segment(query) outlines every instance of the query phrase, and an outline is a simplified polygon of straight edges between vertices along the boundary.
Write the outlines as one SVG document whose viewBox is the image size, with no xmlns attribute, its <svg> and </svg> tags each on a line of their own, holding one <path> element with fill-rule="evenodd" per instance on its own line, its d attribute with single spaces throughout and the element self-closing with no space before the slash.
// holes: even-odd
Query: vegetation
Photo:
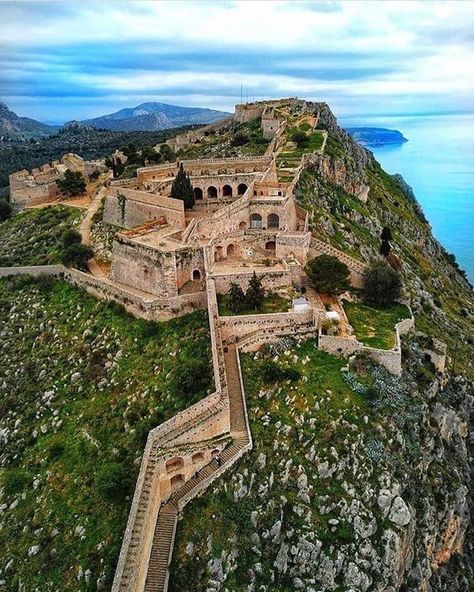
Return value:
<svg viewBox="0 0 474 592">
<path fill-rule="evenodd" d="M 189 175 L 184 170 L 183 163 L 181 162 L 178 172 L 172 183 L 171 194 L 171 198 L 178 199 L 183 200 L 185 209 L 192 209 L 195 203 L 193 188 Z"/>
<path fill-rule="evenodd" d="M 121 149 L 133 144 L 137 150 L 146 147 L 152 147 L 174 136 L 195 126 L 165 130 L 157 132 L 115 132 L 104 130 L 98 130 L 85 126 L 70 128 L 56 135 L 33 142 L 9 143 L 0 143 L 0 187 L 8 187 L 8 174 L 23 169 L 31 170 L 31 169 L 60 158 L 66 153 L 73 152 L 86 159 L 94 159 L 109 156 L 117 149 Z M 162 155 L 167 156 L 167 149 L 163 149 Z"/>
<path fill-rule="evenodd" d="M 265 314 L 281 312 L 287 312 L 291 304 L 288 299 L 276 294 L 267 294 L 263 299 L 257 312 L 260 314 Z M 219 294 L 217 295 L 219 310 L 219 314 L 223 316 L 230 316 L 235 314 L 246 315 L 256 314 L 256 310 L 246 302 L 244 306 L 235 311 L 235 303 L 231 302 L 230 294 Z"/>
<path fill-rule="evenodd" d="M 63 246 L 63 236 L 65 231 L 76 228 L 82 216 L 82 211 L 77 208 L 61 206 L 49 206 L 42 208 L 26 210 L 0 223 L 0 266 L 39 265 L 60 263 Z"/>
<path fill-rule="evenodd" d="M 4 199 L 0 199 L 0 222 L 5 220 L 9 218 L 10 217 L 12 212 L 10 204 Z"/>
<path fill-rule="evenodd" d="M 205 396 L 212 384 L 203 377 L 210 377 L 210 355 L 207 317 L 202 311 L 165 323 L 148 322 L 131 317 L 116 305 L 101 302 L 60 281 L 37 281 L 20 277 L 0 280 L 0 310 L 3 349 L 0 353 L 0 430 L 7 438 L 2 441 L 0 464 L 3 509 L 0 518 L 1 568 L 6 592 L 25 590 L 89 592 L 98 589 L 110 589 L 144 445 L 149 430 Z M 171 386 L 190 361 L 198 362 L 204 373 L 199 382 L 188 381 L 186 390 L 172 390 Z"/>
<path fill-rule="evenodd" d="M 84 178 L 78 170 L 77 172 L 67 169 L 63 178 L 57 180 L 57 184 L 59 189 L 65 194 L 69 196 L 76 196 L 84 193 L 86 189 L 86 183 Z"/>
<path fill-rule="evenodd" d="M 65 247 L 61 254 L 61 263 L 66 266 L 71 267 L 75 267 L 81 270 L 87 271 L 87 263 L 94 255 L 92 248 L 86 245 L 76 243 L 66 247 Z"/>
<path fill-rule="evenodd" d="M 254 311 L 258 311 L 262 306 L 265 294 L 261 278 L 256 275 L 255 270 L 249 282 L 249 284 L 245 296 L 245 300 L 248 307 L 253 309 Z"/>
<path fill-rule="evenodd" d="M 361 303 L 344 301 L 344 308 L 349 322 L 354 329 L 357 339 L 366 345 L 371 347 L 383 349 L 389 349 L 395 346 L 395 325 L 402 320 L 410 317 L 410 311 L 405 305 L 397 304 L 383 307 L 381 306 L 371 306 Z"/>
<path fill-rule="evenodd" d="M 368 302 L 380 305 L 387 305 L 397 300 L 400 296 L 402 287 L 402 283 L 400 275 L 388 264 L 383 262 L 375 262 L 364 271 L 363 282 L 363 293 L 364 299 Z"/>
<path fill-rule="evenodd" d="M 350 286 L 350 271 L 346 264 L 342 262 L 336 257 L 327 254 L 323 254 L 308 261 L 305 271 L 315 289 L 319 292 L 327 294 L 339 294 L 347 290 Z"/>
<path fill-rule="evenodd" d="M 244 292 L 240 285 L 233 282 L 231 282 L 227 298 L 229 308 L 233 313 L 238 314 L 246 308 L 246 297 Z"/>
</svg>

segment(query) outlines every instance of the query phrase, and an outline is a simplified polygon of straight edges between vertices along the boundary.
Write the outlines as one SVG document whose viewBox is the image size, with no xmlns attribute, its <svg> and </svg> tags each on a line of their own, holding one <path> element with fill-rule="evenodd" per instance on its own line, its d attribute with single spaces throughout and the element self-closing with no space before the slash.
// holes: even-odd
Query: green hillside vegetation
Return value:
<svg viewBox="0 0 474 592">
<path fill-rule="evenodd" d="M 83 210 L 59 205 L 35 209 L 26 210 L 0 223 L 0 266 L 7 266 L 56 264 L 61 262 L 62 235 L 67 229 L 77 228 L 83 216 Z"/>
<path fill-rule="evenodd" d="M 36 281 L 21 278 L 0 281 L 0 316 L 2 320 L 2 348 L 0 354 L 0 473 L 2 513 L 0 519 L 1 571 L 5 591 L 88 591 L 110 588 L 138 471 L 140 459 L 149 430 L 206 395 L 211 386 L 209 337 L 206 313 L 199 312 L 165 323 L 153 323 L 132 318 L 115 305 L 97 301 L 85 293 L 59 281 Z"/>
<path fill-rule="evenodd" d="M 376 348 L 389 349 L 395 346 L 395 325 L 399 322 L 410 317 L 409 309 L 404 305 L 399 304 L 383 307 L 370 306 L 361 303 L 344 301 L 344 308 L 349 322 L 354 329 L 357 339 L 366 345 Z"/>
<path fill-rule="evenodd" d="M 203 495 L 188 506 L 179 525 L 171 572 L 170 591 L 175 592 L 205 592 L 211 580 L 224 581 L 228 592 L 240 592 L 252 584 L 257 591 L 264 585 L 280 592 L 309 589 L 345 591 L 351 589 L 346 570 L 336 566 L 338 557 L 346 557 L 350 562 L 362 544 L 371 560 L 363 567 L 365 581 L 380 582 L 383 574 L 386 582 L 393 576 L 392 565 L 384 566 L 386 540 L 401 529 L 383 514 L 376 500 L 380 486 L 391 478 L 401 482 L 403 498 L 415 507 L 421 522 L 429 504 L 443 508 L 449 499 L 454 500 L 461 477 L 458 468 L 467 464 L 450 449 L 454 465 L 445 467 L 444 482 L 439 479 L 440 464 L 435 463 L 428 469 L 420 471 L 421 453 L 431 435 L 414 427 L 425 422 L 426 398 L 413 384 L 422 367 L 428 377 L 430 367 L 411 348 L 407 354 L 409 371 L 404 378 L 393 377 L 377 365 L 362 361 L 350 372 L 340 372 L 346 362 L 316 349 L 314 339 L 299 343 L 286 339 L 272 346 L 267 346 L 257 354 L 242 354 L 242 361 L 247 403 L 254 450 Z M 281 370 L 280 375 L 290 380 L 269 381 L 268 367 Z M 403 450 L 396 438 L 404 440 Z M 439 492 L 448 485 L 444 496 Z M 451 390 L 449 397 L 459 397 Z"/>
</svg>

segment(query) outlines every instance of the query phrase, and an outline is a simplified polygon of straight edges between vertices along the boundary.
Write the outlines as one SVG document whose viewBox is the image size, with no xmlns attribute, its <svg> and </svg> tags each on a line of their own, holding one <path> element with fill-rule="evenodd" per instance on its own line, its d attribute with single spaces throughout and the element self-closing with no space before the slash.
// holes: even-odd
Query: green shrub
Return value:
<svg viewBox="0 0 474 592">
<path fill-rule="evenodd" d="M 334 294 L 338 294 L 347 290 L 350 285 L 349 279 L 350 271 L 346 264 L 340 261 L 335 257 L 327 254 L 323 254 L 307 262 L 305 269 L 306 273 L 311 281 L 315 289 L 321 293 Z"/>
<path fill-rule="evenodd" d="M 10 217 L 12 212 L 10 204 L 4 199 L 0 199 L 0 221 L 6 220 Z"/>
<path fill-rule="evenodd" d="M 28 474 L 25 470 L 18 468 L 11 468 L 4 471 L 1 477 L 1 483 L 4 490 L 7 495 L 14 495 L 19 493 L 23 491 L 28 485 L 30 481 L 30 478 Z"/>
<path fill-rule="evenodd" d="M 64 178 L 57 180 L 57 185 L 61 191 L 67 195 L 72 196 L 80 195 L 85 192 L 86 188 L 86 183 L 83 176 L 79 171 L 75 172 L 67 169 L 65 173 Z"/>
<path fill-rule="evenodd" d="M 101 467 L 97 473 L 96 482 L 97 489 L 102 497 L 118 501 L 129 493 L 131 483 L 129 473 L 124 465 L 118 462 L 112 462 Z"/>
<path fill-rule="evenodd" d="M 93 257 L 93 250 L 89 246 L 81 244 L 74 244 L 64 249 L 61 255 L 61 262 L 66 266 L 73 266 L 79 268 L 77 269 L 86 270 L 87 268 L 87 261 Z"/>
<path fill-rule="evenodd" d="M 395 301 L 400 297 L 402 285 L 401 277 L 391 266 L 384 262 L 375 262 L 364 272 L 363 281 L 363 296 L 365 301 L 379 305 L 386 305 Z"/>
<path fill-rule="evenodd" d="M 261 374 L 263 381 L 267 384 L 274 384 L 274 383 L 287 380 L 294 381 L 298 380 L 301 376 L 300 371 L 294 367 L 282 367 L 277 363 L 272 360 L 266 360 L 261 366 Z"/>
<path fill-rule="evenodd" d="M 69 247 L 75 244 L 77 244 L 81 243 L 81 237 L 80 233 L 76 230 L 71 228 L 68 228 L 62 235 L 62 242 L 64 247 Z"/>
</svg>

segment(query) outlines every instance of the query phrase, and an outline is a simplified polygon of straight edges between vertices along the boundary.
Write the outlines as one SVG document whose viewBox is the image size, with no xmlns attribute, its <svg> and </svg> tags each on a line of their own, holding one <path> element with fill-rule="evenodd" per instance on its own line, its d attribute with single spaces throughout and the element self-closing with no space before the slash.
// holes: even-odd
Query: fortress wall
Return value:
<svg viewBox="0 0 474 592">
<path fill-rule="evenodd" d="M 298 260 L 300 264 L 304 265 L 307 259 L 308 252 L 311 238 L 311 234 L 309 233 L 293 234 L 281 233 L 277 235 L 276 246 L 276 257 L 280 259 L 287 259 L 293 257 Z"/>
<path fill-rule="evenodd" d="M 114 239 L 112 265 L 109 279 L 162 298 L 169 298 L 177 295 L 177 282 L 174 252 L 168 253 L 158 251 L 137 243 L 131 243 L 124 238 Z"/>
<path fill-rule="evenodd" d="M 285 270 L 271 271 L 271 268 L 265 268 L 261 270 L 255 269 L 256 275 L 261 278 L 263 288 L 268 291 L 273 291 L 279 288 L 285 288 L 293 285 L 299 283 L 300 279 L 301 269 L 299 265 Z M 221 274 L 213 274 L 212 276 L 215 282 L 216 289 L 218 293 L 228 293 L 231 283 L 236 283 L 246 290 L 253 273 L 253 269 L 248 272 Z"/>
<path fill-rule="evenodd" d="M 205 272 L 204 265 L 203 251 L 202 247 L 185 247 L 185 248 L 177 250 L 175 254 L 176 260 L 176 266 L 177 282 L 178 290 L 187 282 L 193 279 L 193 271 L 199 271 L 202 288 L 200 289 L 204 289 Z"/>
<path fill-rule="evenodd" d="M 168 224 L 179 229 L 185 229 L 184 204 L 182 201 L 131 189 L 111 187 L 108 191 L 105 201 L 103 218 L 104 222 L 117 226 L 128 228 L 132 228 L 154 220 L 157 220 L 164 216 Z"/>
<path fill-rule="evenodd" d="M 219 323 L 222 336 L 224 342 L 231 342 L 250 333 L 262 330 L 280 330 L 287 329 L 296 330 L 301 326 L 314 326 L 314 311 L 311 309 L 304 312 L 286 312 L 267 314 L 224 316 L 219 316 Z"/>
</svg>

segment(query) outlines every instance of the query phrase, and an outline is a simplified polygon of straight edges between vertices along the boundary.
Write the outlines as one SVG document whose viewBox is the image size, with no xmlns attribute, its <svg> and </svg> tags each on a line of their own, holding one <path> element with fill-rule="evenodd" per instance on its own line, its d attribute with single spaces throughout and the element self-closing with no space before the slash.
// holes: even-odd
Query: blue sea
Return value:
<svg viewBox="0 0 474 592">
<path fill-rule="evenodd" d="M 455 114 L 451 115 L 348 117 L 339 117 L 339 124 L 344 127 L 366 126 L 379 127 L 399 130 L 409 141 L 402 144 L 389 145 L 374 147 L 368 146 L 382 166 L 389 173 L 400 173 L 413 189 L 433 229 L 434 234 L 447 250 L 455 255 L 462 269 L 466 271 L 471 283 L 474 283 L 474 114 Z"/>
</svg>

